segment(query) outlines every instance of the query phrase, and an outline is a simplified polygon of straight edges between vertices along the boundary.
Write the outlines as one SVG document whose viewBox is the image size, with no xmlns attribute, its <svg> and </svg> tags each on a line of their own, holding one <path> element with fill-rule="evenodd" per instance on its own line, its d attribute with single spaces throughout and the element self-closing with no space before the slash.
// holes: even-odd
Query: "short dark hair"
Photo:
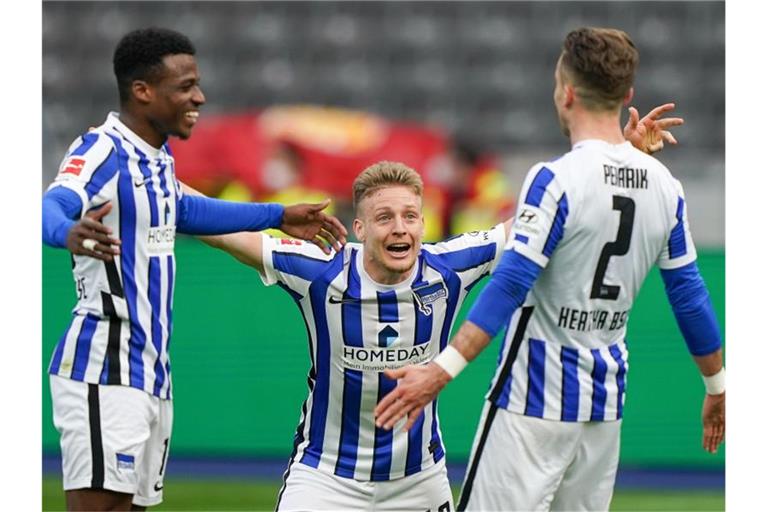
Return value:
<svg viewBox="0 0 768 512">
<path fill-rule="evenodd" d="M 151 81 L 157 78 L 163 66 L 162 59 L 168 55 L 185 54 L 194 55 L 196 51 L 192 43 L 185 35 L 169 29 L 161 28 L 146 28 L 132 31 L 123 36 L 115 50 L 113 58 L 113 67 L 117 81 L 121 105 L 130 99 L 131 84 L 135 80 L 144 80 Z"/>
<path fill-rule="evenodd" d="M 639 59 L 639 54 L 633 42 L 625 32 L 616 29 L 585 27 L 570 32 L 565 39 L 561 56 L 563 69 L 576 88 L 576 92 L 587 108 L 595 110 L 613 109 L 619 106 L 633 84 L 635 72 Z"/>
</svg>

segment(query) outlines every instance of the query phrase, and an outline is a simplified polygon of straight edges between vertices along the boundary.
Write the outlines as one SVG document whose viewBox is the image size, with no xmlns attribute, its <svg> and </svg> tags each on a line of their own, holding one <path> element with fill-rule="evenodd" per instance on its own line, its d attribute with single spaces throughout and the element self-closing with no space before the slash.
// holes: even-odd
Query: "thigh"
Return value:
<svg viewBox="0 0 768 512">
<path fill-rule="evenodd" d="M 574 510 L 607 511 L 611 501 L 619 457 L 621 420 L 604 422 L 592 422 L 584 424 L 584 433 L 573 461 L 566 472 L 552 504 L 552 510 Z"/>
<path fill-rule="evenodd" d="M 150 395 L 139 390 L 123 386 L 107 386 L 83 383 L 51 375 L 51 388 L 55 426 L 61 435 L 63 482 L 65 491 L 81 489 L 106 490 L 132 495 L 136 493 L 145 443 L 149 437 L 151 414 L 149 403 Z"/>
<path fill-rule="evenodd" d="M 581 426 L 575 423 L 557 422 L 512 413 L 489 404 L 484 410 L 476 438 L 474 451 L 471 458 L 458 506 L 458 510 L 548 510 L 555 492 L 574 454 Z"/>
<path fill-rule="evenodd" d="M 93 489 L 78 489 L 65 491 L 66 497 L 66 507 L 67 511 L 92 511 L 96 510 L 127 511 L 132 510 L 132 495 L 101 489 L 97 490 Z"/>
<path fill-rule="evenodd" d="M 373 497 L 374 484 L 370 482 L 359 482 L 352 479 L 338 477 L 321 471 L 298 462 L 294 462 L 289 468 L 287 477 L 278 497 L 276 510 L 281 511 L 341 510 L 358 511 L 370 510 Z"/>
<path fill-rule="evenodd" d="M 150 428 L 150 435 L 145 444 L 144 454 L 142 458 L 137 491 L 133 498 L 133 504 L 145 507 L 157 505 L 162 502 L 165 475 L 170 446 L 173 418 L 173 404 L 171 400 L 162 400 L 152 396 L 156 412 L 155 419 Z"/>
<path fill-rule="evenodd" d="M 373 506 L 376 511 L 428 510 L 435 512 L 449 512 L 454 510 L 453 500 L 444 459 L 441 459 L 438 463 L 420 472 L 390 481 L 376 482 L 375 495 Z"/>
</svg>

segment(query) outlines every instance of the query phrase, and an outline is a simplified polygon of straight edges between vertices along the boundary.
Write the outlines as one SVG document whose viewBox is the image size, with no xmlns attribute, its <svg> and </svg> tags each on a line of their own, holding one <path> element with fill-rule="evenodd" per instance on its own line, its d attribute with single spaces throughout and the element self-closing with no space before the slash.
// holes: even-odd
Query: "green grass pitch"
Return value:
<svg viewBox="0 0 768 512">
<path fill-rule="evenodd" d="M 164 511 L 217 511 L 232 510 L 269 511 L 274 510 L 275 500 L 280 483 L 257 481 L 201 479 L 176 479 L 170 478 L 165 481 L 164 503 L 150 510 Z M 725 498 L 723 492 L 689 491 L 662 491 L 658 490 L 632 491 L 616 490 L 610 510 L 620 511 L 725 511 Z M 64 495 L 62 490 L 60 476 L 47 476 L 42 479 L 43 511 L 55 511 L 64 510 Z M 458 488 L 454 488 L 454 494 L 458 493 Z"/>
</svg>

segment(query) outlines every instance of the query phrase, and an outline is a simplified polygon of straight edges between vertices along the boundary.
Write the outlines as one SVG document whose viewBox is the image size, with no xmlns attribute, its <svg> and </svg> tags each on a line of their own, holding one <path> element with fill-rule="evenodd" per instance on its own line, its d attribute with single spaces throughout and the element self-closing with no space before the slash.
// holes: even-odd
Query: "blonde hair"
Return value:
<svg viewBox="0 0 768 512">
<path fill-rule="evenodd" d="M 416 195 L 421 197 L 423 192 L 423 182 L 420 176 L 415 170 L 400 162 L 380 161 L 368 167 L 358 175 L 353 184 L 353 208 L 356 213 L 362 200 L 369 196 L 382 187 L 391 186 L 403 186 L 412 188 Z"/>
</svg>

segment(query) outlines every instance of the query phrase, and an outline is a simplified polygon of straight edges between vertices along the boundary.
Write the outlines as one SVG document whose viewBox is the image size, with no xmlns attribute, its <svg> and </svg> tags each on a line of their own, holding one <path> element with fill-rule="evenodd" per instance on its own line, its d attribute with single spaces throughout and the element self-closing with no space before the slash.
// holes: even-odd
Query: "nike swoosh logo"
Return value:
<svg viewBox="0 0 768 512">
<path fill-rule="evenodd" d="M 356 304 L 360 302 L 360 300 L 358 299 L 347 299 L 339 298 L 334 296 L 330 296 L 328 302 L 332 304 Z"/>
<path fill-rule="evenodd" d="M 139 188 L 145 185 L 149 180 L 150 179 L 141 179 L 141 180 L 134 178 L 133 183 L 136 188 Z"/>
<path fill-rule="evenodd" d="M 154 488 L 155 491 L 158 492 L 164 488 L 164 486 L 163 485 L 159 485 L 159 483 L 155 483 Z"/>
</svg>

